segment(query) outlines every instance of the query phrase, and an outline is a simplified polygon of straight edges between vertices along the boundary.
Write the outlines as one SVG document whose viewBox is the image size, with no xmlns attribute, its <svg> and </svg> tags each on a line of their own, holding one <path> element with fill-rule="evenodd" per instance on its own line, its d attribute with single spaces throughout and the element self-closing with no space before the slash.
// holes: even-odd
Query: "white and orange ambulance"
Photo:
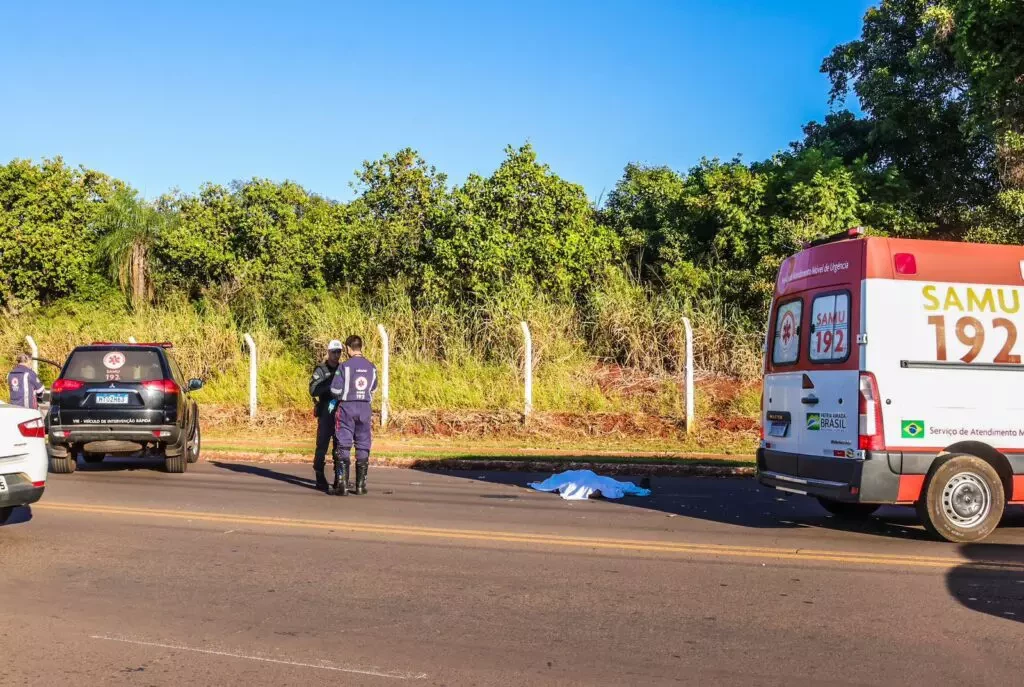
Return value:
<svg viewBox="0 0 1024 687">
<path fill-rule="evenodd" d="M 915 505 L 925 527 L 934 535 L 955 543 L 981 540 L 999 524 L 1006 503 L 1024 503 L 1024 341 L 1017 335 L 1024 327 L 1024 247 L 867 237 L 857 229 L 816 243 L 786 260 L 781 267 L 768 323 L 763 390 L 762 438 L 757 458 L 759 482 L 778 489 L 817 497 L 827 511 L 846 518 L 868 517 L 882 504 Z"/>
</svg>

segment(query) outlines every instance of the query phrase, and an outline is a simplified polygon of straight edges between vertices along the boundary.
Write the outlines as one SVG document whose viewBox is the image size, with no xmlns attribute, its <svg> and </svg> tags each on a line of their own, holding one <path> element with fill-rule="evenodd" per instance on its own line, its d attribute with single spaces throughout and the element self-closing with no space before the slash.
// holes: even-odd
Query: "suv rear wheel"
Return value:
<svg viewBox="0 0 1024 687">
<path fill-rule="evenodd" d="M 187 447 L 187 459 L 189 463 L 195 463 L 199 460 L 201 451 L 201 433 L 198 416 L 195 421 L 195 425 L 193 431 L 192 436 L 188 442 Z"/>
<path fill-rule="evenodd" d="M 6 507 L 0 507 L 0 525 L 4 524 L 9 520 L 12 515 L 14 511 L 14 506 L 8 506 Z"/>
<path fill-rule="evenodd" d="M 69 474 L 74 473 L 77 467 L 77 461 L 73 452 L 69 451 L 70 456 L 64 457 L 57 457 L 51 456 L 49 459 L 49 471 L 53 473 L 62 474 Z"/>
<path fill-rule="evenodd" d="M 950 542 L 963 543 L 980 541 L 989 535 L 998 525 L 1002 517 L 1006 501 L 1004 487 L 996 470 L 986 461 L 975 456 L 964 454 L 951 454 L 940 461 L 926 479 L 922 497 L 916 504 L 917 512 L 925 527 L 932 535 Z"/>
<path fill-rule="evenodd" d="M 179 445 L 174 447 L 177 455 L 169 455 L 165 452 L 164 456 L 166 473 L 184 473 L 187 469 L 189 461 L 188 458 L 188 440 L 183 436 Z"/>
<path fill-rule="evenodd" d="M 165 470 L 169 473 L 184 473 L 187 469 L 188 462 L 186 454 L 183 453 L 177 456 L 165 456 Z"/>
</svg>

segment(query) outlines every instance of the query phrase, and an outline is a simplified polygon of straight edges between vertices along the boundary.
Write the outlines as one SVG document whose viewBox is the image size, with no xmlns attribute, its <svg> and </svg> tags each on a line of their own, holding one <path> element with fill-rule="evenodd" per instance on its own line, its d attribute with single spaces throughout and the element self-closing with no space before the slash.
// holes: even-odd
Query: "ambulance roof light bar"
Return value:
<svg viewBox="0 0 1024 687">
<path fill-rule="evenodd" d="M 863 227 L 857 226 L 830 236 L 815 240 L 805 245 L 805 248 L 813 247 L 827 244 L 843 240 L 861 238 L 865 235 L 865 231 Z"/>
</svg>

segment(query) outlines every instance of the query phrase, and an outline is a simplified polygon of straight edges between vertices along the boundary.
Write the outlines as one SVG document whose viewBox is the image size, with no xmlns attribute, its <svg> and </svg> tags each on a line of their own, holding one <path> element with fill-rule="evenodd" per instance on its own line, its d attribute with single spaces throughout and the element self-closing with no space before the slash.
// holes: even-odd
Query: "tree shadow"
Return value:
<svg viewBox="0 0 1024 687">
<path fill-rule="evenodd" d="M 316 484 L 314 479 L 303 478 L 284 472 L 280 472 L 256 465 L 250 464 L 225 462 L 221 461 L 210 461 L 209 465 L 225 470 L 240 474 L 253 475 L 293 485 L 315 490 Z"/>
<path fill-rule="evenodd" d="M 1024 547 L 1005 545 L 977 543 L 961 545 L 957 552 L 971 561 L 951 570 L 947 575 L 946 582 L 949 593 L 962 605 L 970 610 L 1017 623 L 1024 622 Z M 1024 520 L 1018 516 L 1016 520 Z"/>
</svg>

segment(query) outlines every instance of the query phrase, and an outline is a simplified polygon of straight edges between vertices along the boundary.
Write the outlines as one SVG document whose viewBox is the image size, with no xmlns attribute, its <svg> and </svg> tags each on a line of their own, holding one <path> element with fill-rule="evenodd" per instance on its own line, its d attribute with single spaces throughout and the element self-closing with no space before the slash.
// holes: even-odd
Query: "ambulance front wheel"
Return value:
<svg viewBox="0 0 1024 687">
<path fill-rule="evenodd" d="M 831 514 L 837 517 L 850 520 L 867 518 L 873 514 L 880 506 L 876 504 L 834 501 L 819 496 L 818 500 L 822 507 Z"/>
<path fill-rule="evenodd" d="M 1002 517 L 1005 505 L 1005 494 L 1002 482 L 996 470 L 986 461 L 974 456 L 963 454 L 953 454 L 943 458 L 933 469 L 926 479 L 921 499 L 916 504 L 918 514 L 926 530 L 936 537 L 955 543 L 966 543 L 979 541 L 987 537 L 998 525 Z"/>
</svg>

